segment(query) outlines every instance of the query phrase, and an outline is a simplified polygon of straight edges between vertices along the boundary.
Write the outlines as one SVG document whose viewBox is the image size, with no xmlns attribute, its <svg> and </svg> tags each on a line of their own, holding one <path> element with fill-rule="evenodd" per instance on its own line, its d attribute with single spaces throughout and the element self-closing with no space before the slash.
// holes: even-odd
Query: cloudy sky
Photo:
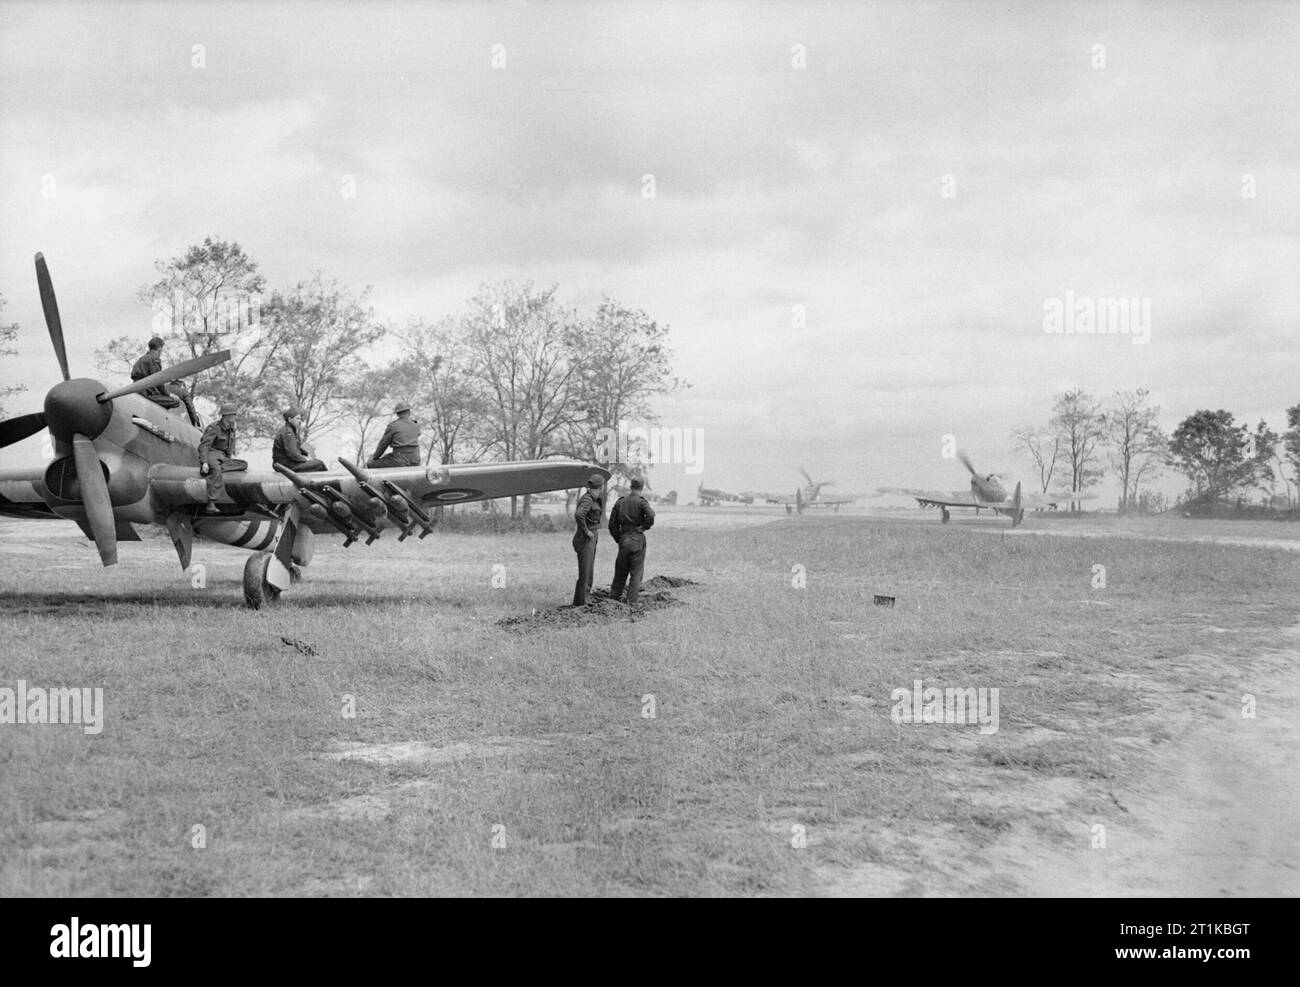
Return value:
<svg viewBox="0 0 1300 987">
<path fill-rule="evenodd" d="M 150 312 L 134 299 L 161 259 L 211 235 L 241 242 L 274 285 L 290 285 L 318 268 L 372 293 L 379 315 L 394 321 L 456 313 L 480 282 L 511 276 L 556 284 L 565 302 L 588 308 L 606 293 L 672 327 L 677 372 L 694 386 L 659 406 L 664 425 L 704 430 L 704 481 L 712 487 L 794 489 L 799 465 L 854 492 L 882 485 L 964 486 L 964 470 L 939 455 L 948 434 L 986 470 L 1014 468 L 1008 430 L 1049 417 L 1053 395 L 1076 385 L 1096 394 L 1148 387 L 1168 429 L 1197 408 L 1220 408 L 1282 428 L 1284 407 L 1300 402 L 1300 4 L 638 3 L 14 3 L 0 0 L 0 280 L 5 320 L 21 323 L 18 357 L 4 357 L 3 378 L 31 388 L 6 402 L 10 415 L 34 409 L 58 373 L 40 315 L 31 256 L 44 251 L 56 282 L 74 375 L 95 375 L 93 351 L 118 334 L 148 335 Z M 1150 299 L 1150 340 L 1045 333 L 1044 303 L 1074 297 Z M 692 489 L 700 479 L 671 467 L 652 476 L 655 489 Z M 39 456 L 36 438 L 4 452 L 5 467 Z"/>
</svg>

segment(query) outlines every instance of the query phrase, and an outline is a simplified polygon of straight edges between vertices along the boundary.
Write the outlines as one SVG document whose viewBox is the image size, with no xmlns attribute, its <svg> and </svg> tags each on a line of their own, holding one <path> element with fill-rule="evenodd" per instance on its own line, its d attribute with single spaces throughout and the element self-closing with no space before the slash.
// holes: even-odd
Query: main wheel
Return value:
<svg viewBox="0 0 1300 987">
<path fill-rule="evenodd" d="M 243 585 L 246 602 L 251 609 L 260 609 L 265 605 L 274 605 L 278 600 L 281 591 L 270 584 L 266 577 L 270 562 L 274 556 L 268 552 L 260 552 L 250 556 L 247 560 L 244 568 Z"/>
<path fill-rule="evenodd" d="M 941 509 L 941 523 L 945 524 L 949 523 L 950 519 L 950 513 L 946 507 Z"/>
</svg>

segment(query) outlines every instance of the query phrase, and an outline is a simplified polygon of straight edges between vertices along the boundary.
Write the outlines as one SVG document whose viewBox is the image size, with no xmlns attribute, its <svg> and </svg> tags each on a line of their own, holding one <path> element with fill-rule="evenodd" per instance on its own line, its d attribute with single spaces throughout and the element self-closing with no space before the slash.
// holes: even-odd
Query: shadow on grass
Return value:
<svg viewBox="0 0 1300 987">
<path fill-rule="evenodd" d="M 112 617 L 116 608 L 122 608 L 122 619 L 136 616 L 124 608 L 142 606 L 174 609 L 235 610 L 251 613 L 238 589 L 231 592 L 148 592 L 60 593 L 55 591 L 5 594 L 0 600 L 0 614 L 100 614 Z M 467 605 L 463 599 L 434 596 L 393 593 L 378 594 L 369 592 L 345 593 L 332 592 L 300 595 L 289 593 L 262 612 L 273 613 L 283 610 L 318 610 L 359 605 L 398 606 L 413 603 L 464 610 Z"/>
</svg>

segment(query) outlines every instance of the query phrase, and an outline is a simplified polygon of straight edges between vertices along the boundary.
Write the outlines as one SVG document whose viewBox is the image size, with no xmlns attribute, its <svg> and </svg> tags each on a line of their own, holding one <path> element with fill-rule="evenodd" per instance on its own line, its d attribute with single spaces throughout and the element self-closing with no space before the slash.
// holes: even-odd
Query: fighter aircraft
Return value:
<svg viewBox="0 0 1300 987">
<path fill-rule="evenodd" d="M 747 504 L 752 504 L 754 497 L 747 494 L 734 494 L 719 489 L 709 488 L 704 488 L 701 483 L 697 489 L 697 498 L 701 506 L 713 506 L 721 502 L 731 502 Z"/>
<path fill-rule="evenodd" d="M 38 285 L 47 328 L 64 379 L 47 392 L 43 411 L 0 421 L 0 449 L 48 429 L 53 439 L 54 460 L 46 467 L 0 470 L 0 514 L 22 518 L 57 517 L 75 521 L 95 544 L 104 566 L 116 565 L 118 541 L 140 541 L 135 524 L 156 524 L 167 528 L 184 571 L 190 567 L 193 541 L 196 537 L 253 550 L 243 572 L 245 602 L 255 609 L 274 602 L 312 559 L 314 534 L 339 532 L 347 548 L 363 537 L 367 546 L 391 527 L 402 541 L 415 532 L 421 540 L 432 531 L 437 519 L 429 511 L 439 506 L 583 486 L 593 472 L 608 479 L 609 471 L 574 459 L 366 470 L 340 458 L 344 470 L 300 475 L 277 465 L 276 472 L 248 471 L 226 473 L 217 515 L 202 512 L 208 500 L 197 448 L 202 433 L 184 417 L 140 395 L 143 391 L 199 372 L 229 359 L 229 350 L 191 359 L 115 390 L 89 378 L 71 379 L 57 304 L 46 262 L 39 252 L 35 259 Z"/>
<path fill-rule="evenodd" d="M 806 487 L 796 489 L 793 495 L 775 493 L 747 492 L 743 495 L 772 504 L 781 504 L 785 506 L 788 514 L 795 508 L 801 515 L 807 507 L 830 507 L 837 511 L 841 505 L 855 503 L 856 497 L 823 497 L 820 492 L 823 487 L 832 485 L 837 481 L 814 481 L 805 469 L 801 467 L 799 471 L 809 483 Z"/>
<path fill-rule="evenodd" d="M 914 497 L 922 507 L 936 507 L 940 509 L 942 523 L 949 523 L 951 508 L 974 508 L 977 514 L 984 508 L 1011 517 L 1013 527 L 1019 526 L 1023 519 L 1025 507 L 1056 509 L 1057 503 L 1093 499 L 1098 495 L 1081 491 L 1049 491 L 1043 494 L 1022 494 L 1021 483 L 1017 481 L 1013 493 L 1009 494 L 1001 481 L 1006 479 L 1004 474 L 980 475 L 964 452 L 957 456 L 971 474 L 969 493 L 962 491 L 948 493 L 907 488 L 878 487 L 879 494 L 898 494 Z"/>
</svg>

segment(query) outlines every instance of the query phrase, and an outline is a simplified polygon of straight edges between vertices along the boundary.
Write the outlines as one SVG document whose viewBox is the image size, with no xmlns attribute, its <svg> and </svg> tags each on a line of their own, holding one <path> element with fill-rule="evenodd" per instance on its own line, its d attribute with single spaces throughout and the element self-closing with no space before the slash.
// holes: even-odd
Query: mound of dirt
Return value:
<svg viewBox="0 0 1300 987">
<path fill-rule="evenodd" d="M 535 611 L 531 614 L 502 618 L 497 625 L 513 631 L 524 632 L 605 623 L 617 620 L 637 619 L 645 613 L 681 605 L 685 602 L 668 592 L 667 588 L 693 587 L 701 584 L 681 577 L 657 576 L 643 583 L 638 603 L 635 607 L 615 599 L 604 589 L 594 589 L 586 605 L 577 607 L 569 605 Z"/>
<path fill-rule="evenodd" d="M 659 575 L 643 583 L 641 589 L 655 591 L 670 588 L 692 587 L 700 585 L 698 582 L 682 577 Z"/>
</svg>

